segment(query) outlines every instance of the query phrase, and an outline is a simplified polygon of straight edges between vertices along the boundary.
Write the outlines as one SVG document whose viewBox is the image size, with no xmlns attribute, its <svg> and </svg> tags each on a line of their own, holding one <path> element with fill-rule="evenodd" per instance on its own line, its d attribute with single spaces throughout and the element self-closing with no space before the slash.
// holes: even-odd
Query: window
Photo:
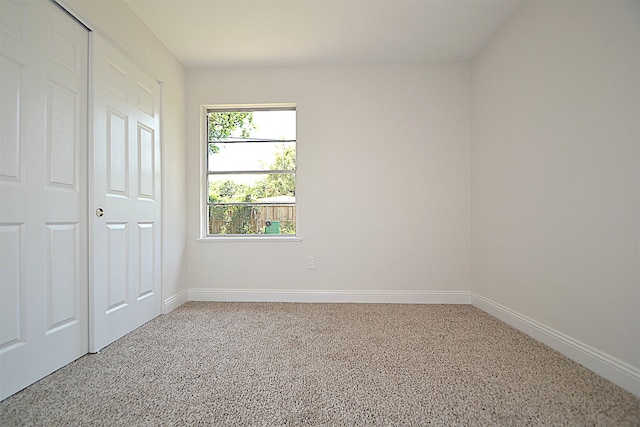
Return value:
<svg viewBox="0 0 640 427">
<path fill-rule="evenodd" d="M 206 196 L 207 210 L 207 236 L 230 235 L 296 235 L 296 109 L 292 106 L 265 108 L 210 108 L 206 110 Z"/>
</svg>

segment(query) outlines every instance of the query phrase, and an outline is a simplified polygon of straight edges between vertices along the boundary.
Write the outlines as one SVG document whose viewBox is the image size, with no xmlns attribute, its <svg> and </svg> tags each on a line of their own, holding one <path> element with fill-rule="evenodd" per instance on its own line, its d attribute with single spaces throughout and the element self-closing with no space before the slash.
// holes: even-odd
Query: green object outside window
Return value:
<svg viewBox="0 0 640 427">
<path fill-rule="evenodd" d="M 265 234 L 280 234 L 280 222 L 278 221 L 267 221 L 266 223 L 265 230 Z"/>
</svg>

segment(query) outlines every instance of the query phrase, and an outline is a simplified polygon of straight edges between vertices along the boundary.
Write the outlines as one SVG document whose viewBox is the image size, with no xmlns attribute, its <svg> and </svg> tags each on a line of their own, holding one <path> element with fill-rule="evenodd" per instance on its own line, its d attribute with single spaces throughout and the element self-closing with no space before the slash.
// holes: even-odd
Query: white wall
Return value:
<svg viewBox="0 0 640 427">
<path fill-rule="evenodd" d="M 163 173 L 163 296 L 166 300 L 186 290 L 186 250 L 185 171 L 185 73 L 183 67 L 166 48 L 126 5 L 120 0 L 62 0 L 59 2 L 93 29 L 98 30 L 138 62 L 143 67 L 163 83 L 164 90 L 163 111 L 163 138 L 162 143 Z"/>
<path fill-rule="evenodd" d="M 457 63 L 423 66 L 347 66 L 300 68 L 193 70 L 187 72 L 188 126 L 188 168 L 189 289 L 333 290 L 389 291 L 412 290 L 468 290 L 470 271 L 469 255 L 470 217 L 469 159 L 470 87 L 469 64 Z M 298 104 L 298 172 L 297 176 L 298 230 L 303 242 L 233 242 L 201 243 L 195 241 L 199 234 L 200 144 L 199 125 L 200 105 L 207 104 L 277 103 L 292 102 Z M 316 256 L 316 270 L 306 270 L 306 256 Z"/>
<path fill-rule="evenodd" d="M 526 4 L 472 62 L 472 290 L 479 294 L 627 364 L 640 369 L 640 128 L 639 12 L 637 3 L 597 2 L 534 2 Z"/>
</svg>

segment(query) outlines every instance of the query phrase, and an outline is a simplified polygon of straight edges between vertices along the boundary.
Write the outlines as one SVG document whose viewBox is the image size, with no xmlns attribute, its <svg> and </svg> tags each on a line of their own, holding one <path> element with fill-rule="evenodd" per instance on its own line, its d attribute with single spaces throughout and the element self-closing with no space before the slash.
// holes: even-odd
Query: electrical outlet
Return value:
<svg viewBox="0 0 640 427">
<path fill-rule="evenodd" d="M 310 255 L 307 259 L 307 269 L 315 269 L 316 265 L 316 258 L 311 256 Z"/>
</svg>

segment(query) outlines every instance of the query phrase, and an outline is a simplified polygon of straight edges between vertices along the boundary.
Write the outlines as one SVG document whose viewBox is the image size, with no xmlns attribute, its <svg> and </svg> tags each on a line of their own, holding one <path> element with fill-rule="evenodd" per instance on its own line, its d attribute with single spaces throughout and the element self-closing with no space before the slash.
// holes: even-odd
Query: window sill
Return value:
<svg viewBox="0 0 640 427">
<path fill-rule="evenodd" d="M 298 242 L 302 241 L 302 237 L 295 235 L 286 235 L 262 237 L 242 235 L 227 235 L 223 236 L 204 237 L 196 239 L 196 242 L 203 243 L 234 242 Z"/>
</svg>

